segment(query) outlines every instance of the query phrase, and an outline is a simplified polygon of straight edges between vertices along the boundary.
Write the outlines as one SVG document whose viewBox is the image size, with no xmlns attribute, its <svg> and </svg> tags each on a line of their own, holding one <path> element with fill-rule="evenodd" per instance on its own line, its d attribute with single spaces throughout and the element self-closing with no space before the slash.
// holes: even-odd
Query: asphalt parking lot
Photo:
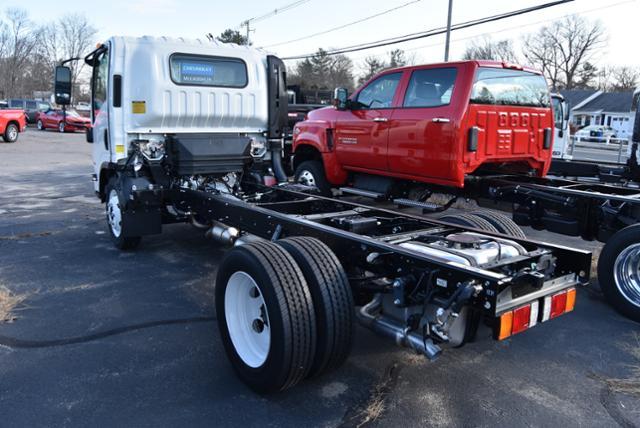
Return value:
<svg viewBox="0 0 640 428">
<path fill-rule="evenodd" d="M 352 355 L 340 370 L 280 394 L 264 397 L 253 394 L 235 376 L 225 356 L 216 325 L 213 297 L 215 271 L 224 250 L 202 237 L 202 232 L 185 225 L 167 226 L 163 235 L 145 238 L 138 251 L 122 253 L 113 248 L 106 233 L 102 207 L 92 193 L 90 149 L 83 136 L 27 130 L 16 144 L 0 144 L 0 308 L 12 309 L 5 322 L 0 318 L 0 415 L 5 426 L 303 426 L 640 426 L 640 394 L 640 369 L 640 325 L 620 316 L 604 303 L 596 284 L 579 291 L 576 311 L 503 342 L 494 342 L 484 333 L 478 341 L 459 349 L 448 350 L 433 364 L 358 327 Z M 598 245 L 531 231 L 533 237 L 596 250 Z"/>
</svg>

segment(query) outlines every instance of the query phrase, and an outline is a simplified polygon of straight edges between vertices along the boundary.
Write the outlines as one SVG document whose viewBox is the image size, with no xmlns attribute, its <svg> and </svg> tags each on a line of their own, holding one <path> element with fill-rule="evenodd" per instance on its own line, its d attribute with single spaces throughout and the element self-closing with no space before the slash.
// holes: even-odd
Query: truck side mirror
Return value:
<svg viewBox="0 0 640 428">
<path fill-rule="evenodd" d="M 71 82 L 71 71 L 69 67 L 63 66 L 57 66 L 55 69 L 54 92 L 55 96 L 55 102 L 60 105 L 69 105 L 71 102 L 72 83 Z"/>
<path fill-rule="evenodd" d="M 347 109 L 348 97 L 348 92 L 346 88 L 340 87 L 341 88 L 336 88 L 334 91 L 334 106 L 335 106 L 337 110 L 345 110 Z"/>
</svg>

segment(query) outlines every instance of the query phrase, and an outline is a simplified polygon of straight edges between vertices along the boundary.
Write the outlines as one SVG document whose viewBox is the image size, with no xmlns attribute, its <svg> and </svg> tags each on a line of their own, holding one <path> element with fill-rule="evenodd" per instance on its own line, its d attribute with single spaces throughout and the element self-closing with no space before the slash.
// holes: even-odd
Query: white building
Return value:
<svg viewBox="0 0 640 428">
<path fill-rule="evenodd" d="M 632 134 L 634 122 L 634 115 L 631 111 L 633 92 L 607 92 L 591 90 L 566 90 L 560 92 L 571 105 L 571 113 L 570 117 L 571 123 L 580 128 L 591 125 L 601 125 L 608 126 L 614 129 L 618 138 L 630 138 Z"/>
</svg>

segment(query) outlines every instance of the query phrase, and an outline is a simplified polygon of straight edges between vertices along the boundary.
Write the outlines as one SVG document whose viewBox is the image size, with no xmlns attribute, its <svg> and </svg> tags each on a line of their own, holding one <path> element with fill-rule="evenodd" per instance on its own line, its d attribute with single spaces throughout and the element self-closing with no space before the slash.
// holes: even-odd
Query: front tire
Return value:
<svg viewBox="0 0 640 428">
<path fill-rule="evenodd" d="M 122 194 L 120 187 L 118 185 L 117 178 L 113 177 L 109 181 L 105 189 L 105 193 L 107 197 L 105 206 L 106 210 L 107 224 L 110 236 L 115 246 L 121 250 L 129 250 L 134 249 L 141 243 L 141 236 L 127 236 L 126 224 L 123 220 L 129 214 L 123 209 L 125 199 Z"/>
<path fill-rule="evenodd" d="M 320 161 L 314 160 L 302 162 L 296 169 L 294 176 L 295 182 L 311 187 L 314 187 L 318 189 L 321 195 L 326 196 L 332 196 L 331 188 L 331 184 L 328 182 L 323 165 Z"/>
<path fill-rule="evenodd" d="M 640 223 L 620 230 L 609 239 L 603 249 L 598 262 L 598 280 L 605 297 L 612 306 L 623 315 L 640 323 Z"/>
<path fill-rule="evenodd" d="M 13 143 L 17 141 L 19 132 L 18 126 L 13 123 L 11 123 L 6 126 L 5 131 L 3 135 L 3 140 L 7 143 Z"/>
<path fill-rule="evenodd" d="M 42 121 L 43 120 L 38 120 L 37 123 L 37 129 L 41 131 L 44 131 L 45 129 L 44 125 Z"/>
<path fill-rule="evenodd" d="M 316 334 L 316 320 L 311 295 L 303 274 L 291 255 L 273 242 L 256 242 L 232 249 L 224 258 L 219 268 L 216 280 L 216 313 L 223 344 L 232 366 L 245 384 L 258 393 L 266 393 L 285 390 L 295 385 L 309 373 L 315 352 Z"/>
<path fill-rule="evenodd" d="M 61 133 L 65 133 L 65 126 L 64 122 L 59 122 L 58 127 L 58 131 Z"/>
</svg>

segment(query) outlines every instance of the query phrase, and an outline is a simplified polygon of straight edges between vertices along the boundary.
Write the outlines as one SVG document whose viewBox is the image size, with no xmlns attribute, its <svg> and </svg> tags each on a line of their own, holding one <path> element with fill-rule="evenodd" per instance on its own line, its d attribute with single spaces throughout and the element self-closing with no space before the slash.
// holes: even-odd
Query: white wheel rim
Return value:
<svg viewBox="0 0 640 428">
<path fill-rule="evenodd" d="M 314 176 L 311 172 L 307 170 L 303 170 L 299 175 L 298 181 L 302 184 L 304 185 L 313 187 L 316 186 L 316 181 Z"/>
<path fill-rule="evenodd" d="M 64 123 L 61 122 L 59 125 L 59 130 L 60 132 L 64 132 Z"/>
<path fill-rule="evenodd" d="M 113 188 L 110 192 L 109 197 L 107 204 L 107 220 L 112 232 L 116 238 L 120 236 L 121 232 L 121 226 L 122 216 L 121 212 L 119 199 L 116 191 Z"/>
<path fill-rule="evenodd" d="M 271 340 L 270 327 L 266 304 L 261 290 L 251 276 L 239 270 L 229 277 L 225 293 L 225 317 L 230 337 L 236 352 L 245 364 L 253 368 L 257 368 L 264 364 L 269 353 Z"/>
<path fill-rule="evenodd" d="M 10 140 L 14 141 L 17 137 L 18 132 L 14 125 L 9 130 L 8 135 Z"/>
<path fill-rule="evenodd" d="M 617 288 L 627 301 L 640 308 L 640 243 L 625 248 L 617 257 L 614 266 L 614 277 Z"/>
<path fill-rule="evenodd" d="M 38 121 L 37 123 L 37 127 L 40 131 L 43 127 L 43 125 L 41 121 Z"/>
</svg>

